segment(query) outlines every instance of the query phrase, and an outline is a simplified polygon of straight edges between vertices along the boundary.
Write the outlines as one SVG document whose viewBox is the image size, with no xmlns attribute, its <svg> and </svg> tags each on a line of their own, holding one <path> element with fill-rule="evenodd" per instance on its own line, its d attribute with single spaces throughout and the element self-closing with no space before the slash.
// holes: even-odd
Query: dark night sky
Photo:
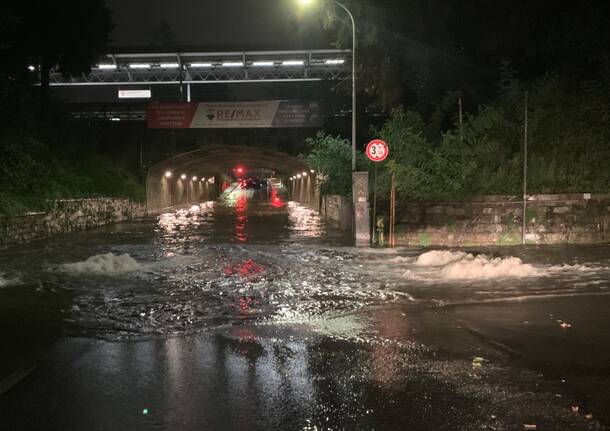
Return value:
<svg viewBox="0 0 610 431">
<path fill-rule="evenodd" d="M 141 47 L 150 46 L 154 35 L 159 29 L 163 20 L 166 20 L 175 35 L 177 45 L 182 46 L 223 47 L 273 49 L 314 48 L 329 48 L 321 22 L 311 19 L 311 15 L 299 15 L 295 0 L 174 0 L 170 2 L 165 0 L 107 0 L 108 7 L 113 11 L 114 30 L 111 35 L 112 46 L 120 47 L 135 46 Z"/>
</svg>

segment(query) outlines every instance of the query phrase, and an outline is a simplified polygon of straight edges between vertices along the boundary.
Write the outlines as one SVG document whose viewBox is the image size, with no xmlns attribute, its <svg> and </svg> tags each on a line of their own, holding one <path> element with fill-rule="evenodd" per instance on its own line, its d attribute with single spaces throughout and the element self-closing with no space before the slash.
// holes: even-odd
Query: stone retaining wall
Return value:
<svg viewBox="0 0 610 431">
<path fill-rule="evenodd" d="M 522 200 L 503 196 L 485 196 L 469 202 L 450 202 L 410 203 L 399 208 L 396 245 L 418 246 L 440 245 L 451 246 L 488 245 L 512 245 L 521 243 L 522 215 Z M 526 223 L 526 242 L 534 244 L 591 243 L 603 243 L 610 242 L 610 195 L 572 194 L 559 194 L 557 195 L 530 195 L 527 200 Z"/>
<path fill-rule="evenodd" d="M 326 221 L 342 230 L 351 230 L 352 228 L 353 215 L 352 204 L 346 197 L 337 195 L 328 195 L 322 197 L 322 204 L 320 210 L 322 216 Z"/>
<path fill-rule="evenodd" d="M 98 226 L 132 219 L 144 216 L 146 213 L 144 205 L 124 199 L 79 199 L 77 200 L 61 200 L 49 202 L 49 208 L 47 212 L 41 213 L 32 213 L 18 216 L 6 217 L 0 217 L 0 249 L 48 237 L 54 234 L 78 231 Z"/>
</svg>

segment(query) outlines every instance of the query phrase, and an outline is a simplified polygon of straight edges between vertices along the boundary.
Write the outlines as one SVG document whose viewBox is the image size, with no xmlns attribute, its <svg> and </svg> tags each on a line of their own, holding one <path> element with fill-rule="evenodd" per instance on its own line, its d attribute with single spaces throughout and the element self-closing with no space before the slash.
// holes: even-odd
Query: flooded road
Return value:
<svg viewBox="0 0 610 431">
<path fill-rule="evenodd" d="M 60 236 L 0 253 L 0 325 L 4 342 L 0 391 L 0 429 L 122 430 L 151 429 L 293 429 L 297 430 L 352 429 L 490 430 L 543 429 L 577 430 L 606 429 L 610 411 L 607 386 L 610 381 L 610 246 L 573 247 L 485 248 L 463 250 L 355 249 L 346 235 L 325 225 L 315 212 L 286 200 L 280 189 L 265 193 L 231 186 L 220 199 L 147 219 L 110 226 L 90 232 Z"/>
</svg>

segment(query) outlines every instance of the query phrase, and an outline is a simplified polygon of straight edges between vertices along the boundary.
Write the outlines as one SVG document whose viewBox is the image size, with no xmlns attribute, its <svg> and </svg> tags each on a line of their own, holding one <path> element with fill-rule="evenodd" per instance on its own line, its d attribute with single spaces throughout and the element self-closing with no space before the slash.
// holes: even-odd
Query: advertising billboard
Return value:
<svg viewBox="0 0 610 431">
<path fill-rule="evenodd" d="M 153 102 L 149 104 L 147 115 L 147 128 L 152 129 L 178 129 L 201 128 L 276 128 L 299 127 L 321 127 L 321 119 L 318 102 L 302 101 L 274 100 L 276 101 L 226 102 L 187 103 L 163 103 Z"/>
</svg>

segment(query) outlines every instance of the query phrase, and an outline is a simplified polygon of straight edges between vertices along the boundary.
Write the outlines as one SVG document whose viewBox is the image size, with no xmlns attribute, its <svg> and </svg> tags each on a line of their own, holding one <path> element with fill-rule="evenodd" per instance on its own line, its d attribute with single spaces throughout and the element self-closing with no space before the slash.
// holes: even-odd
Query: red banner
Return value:
<svg viewBox="0 0 610 431">
<path fill-rule="evenodd" d="M 147 119 L 147 127 L 150 129 L 163 129 L 186 128 L 190 128 L 197 109 L 197 104 L 191 103 L 151 103 L 148 108 Z"/>
</svg>

